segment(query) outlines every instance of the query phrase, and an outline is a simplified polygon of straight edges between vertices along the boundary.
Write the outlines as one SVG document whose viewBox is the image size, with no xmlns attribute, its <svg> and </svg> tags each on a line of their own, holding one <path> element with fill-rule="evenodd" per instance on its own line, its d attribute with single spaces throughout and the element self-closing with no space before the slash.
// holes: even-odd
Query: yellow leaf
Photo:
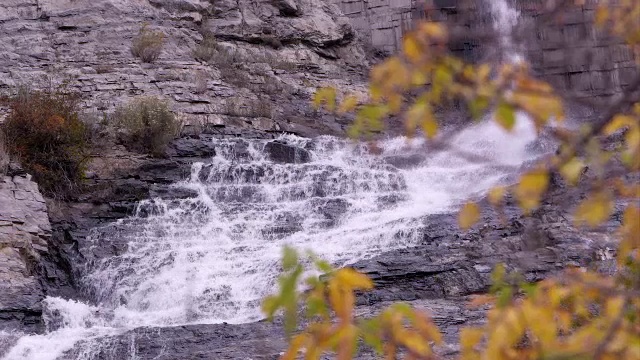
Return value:
<svg viewBox="0 0 640 360">
<path fill-rule="evenodd" d="M 616 115 L 602 130 L 603 134 L 607 135 L 611 135 L 621 129 L 632 125 L 635 123 L 635 119 L 633 117 L 626 115 Z"/>
<path fill-rule="evenodd" d="M 432 353 L 430 347 L 427 342 L 418 334 L 414 332 L 406 332 L 400 339 L 404 345 L 414 353 L 424 357 L 428 356 Z"/>
<path fill-rule="evenodd" d="M 422 129 L 425 134 L 429 139 L 433 138 L 437 135 L 438 131 L 438 125 L 434 118 L 433 117 L 425 116 L 422 121 L 421 125 Z"/>
<path fill-rule="evenodd" d="M 373 289 L 373 283 L 369 277 L 351 268 L 344 268 L 337 271 L 336 277 L 340 282 L 343 286 L 349 287 L 351 289 L 362 290 Z"/>
<path fill-rule="evenodd" d="M 597 8 L 596 13 L 595 20 L 597 25 L 602 26 L 607 21 L 609 14 L 608 10 L 606 7 L 602 6 Z"/>
<path fill-rule="evenodd" d="M 334 111 L 336 103 L 336 92 L 335 88 L 329 87 L 324 87 L 326 88 L 321 88 L 317 90 L 316 94 L 314 96 L 314 100 L 313 102 L 316 109 L 319 109 L 323 103 L 328 111 Z"/>
<path fill-rule="evenodd" d="M 577 158 L 573 158 L 562 166 L 560 169 L 560 172 L 563 177 L 568 183 L 573 185 L 577 184 L 579 180 L 585 165 L 581 160 Z"/>
<path fill-rule="evenodd" d="M 615 318 L 617 316 L 623 311 L 623 307 L 625 302 L 624 298 L 620 296 L 614 296 L 616 297 L 611 297 L 607 299 L 605 311 L 607 316 L 611 318 Z"/>
<path fill-rule="evenodd" d="M 414 63 L 418 63 L 423 55 L 423 51 L 422 48 L 414 36 L 406 36 L 403 41 L 403 51 L 405 55 L 408 59 Z"/>
<path fill-rule="evenodd" d="M 472 226 L 479 220 L 480 212 L 478 205 L 475 203 L 467 203 L 462 209 L 459 214 L 459 218 L 458 219 L 460 227 L 464 229 L 468 229 Z"/>
<path fill-rule="evenodd" d="M 435 324 L 433 323 L 432 319 L 425 314 L 417 311 L 413 311 L 413 319 L 416 329 L 421 332 L 422 336 L 423 336 L 430 341 L 432 341 L 436 344 L 440 344 L 442 341 L 442 335 Z"/>
<path fill-rule="evenodd" d="M 304 333 L 297 335 L 293 337 L 289 343 L 289 347 L 285 353 L 281 358 L 281 360 L 295 360 L 299 351 L 302 347 L 305 342 L 307 341 L 308 335 Z"/>
<path fill-rule="evenodd" d="M 483 295 L 479 295 L 473 296 L 472 300 L 469 302 L 468 306 L 471 308 L 477 308 L 484 305 L 494 303 L 495 301 L 495 297 L 491 295 L 485 294 L 481 294 Z"/>
<path fill-rule="evenodd" d="M 593 227 L 597 226 L 608 220 L 610 215 L 613 210 L 613 201 L 609 192 L 601 191 L 596 193 L 592 193 L 589 197 L 580 203 L 577 208 L 575 214 L 575 221 L 578 225 L 585 223 L 590 226 Z"/>
<path fill-rule="evenodd" d="M 518 198 L 521 207 L 526 213 L 536 208 L 539 204 L 541 195 L 542 196 L 547 189 L 549 181 L 549 177 L 546 170 L 533 170 L 521 176 L 520 181 L 516 188 L 515 194 Z"/>
<path fill-rule="evenodd" d="M 479 66 L 477 70 L 477 78 L 481 81 L 483 81 L 487 79 L 490 74 L 491 70 L 491 68 L 489 64 L 483 64 Z"/>
<path fill-rule="evenodd" d="M 445 38 L 447 34 L 445 29 L 442 25 L 431 22 L 424 22 L 419 26 L 419 31 L 423 33 L 432 38 L 440 40 Z"/>
<path fill-rule="evenodd" d="M 347 113 L 352 111 L 357 107 L 358 103 L 358 99 L 355 95 L 350 95 L 345 98 L 340 105 L 339 109 L 338 110 L 339 113 Z"/>
<path fill-rule="evenodd" d="M 618 249 L 617 258 L 619 264 L 624 264 L 633 251 L 640 249 L 640 208 L 636 205 L 629 205 L 625 210 L 623 217 L 623 225 L 620 230 L 621 234 L 621 242 Z"/>
<path fill-rule="evenodd" d="M 563 103 L 559 98 L 550 94 L 529 93 L 526 91 L 515 91 L 512 97 L 512 102 L 533 116 L 538 128 L 547 123 L 548 120 L 553 117 L 558 121 L 563 120 L 564 116 Z"/>
<path fill-rule="evenodd" d="M 480 341 L 484 334 L 484 330 L 477 328 L 472 328 L 462 328 L 460 335 L 460 343 L 463 353 L 471 351 Z"/>
<path fill-rule="evenodd" d="M 495 187 L 489 191 L 488 198 L 491 204 L 495 206 L 499 205 L 505 196 L 506 190 L 504 187 Z"/>
</svg>

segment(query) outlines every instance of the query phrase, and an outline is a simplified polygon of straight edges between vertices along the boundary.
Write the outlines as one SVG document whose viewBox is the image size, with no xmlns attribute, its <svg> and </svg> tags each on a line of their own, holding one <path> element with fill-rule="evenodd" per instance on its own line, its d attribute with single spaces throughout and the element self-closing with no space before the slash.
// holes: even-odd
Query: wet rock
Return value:
<svg viewBox="0 0 640 360">
<path fill-rule="evenodd" d="M 264 150 L 271 161 L 279 163 L 298 164 L 310 162 L 311 156 L 307 150 L 276 141 L 266 143 Z"/>
<path fill-rule="evenodd" d="M 402 169 L 408 169 L 413 168 L 418 166 L 426 160 L 425 154 L 410 154 L 406 155 L 393 155 L 385 157 L 384 160 L 387 163 L 397 168 Z"/>
<path fill-rule="evenodd" d="M 188 157 L 211 158 L 216 154 L 211 137 L 201 137 L 197 138 L 192 138 L 186 137 L 180 138 L 172 142 L 168 151 L 170 156 L 179 157 Z"/>
<path fill-rule="evenodd" d="M 345 199 L 341 198 L 319 198 L 311 200 L 311 205 L 316 213 L 318 213 L 327 220 L 325 226 L 335 226 L 337 221 L 345 214 L 350 206 L 349 202 Z"/>
</svg>

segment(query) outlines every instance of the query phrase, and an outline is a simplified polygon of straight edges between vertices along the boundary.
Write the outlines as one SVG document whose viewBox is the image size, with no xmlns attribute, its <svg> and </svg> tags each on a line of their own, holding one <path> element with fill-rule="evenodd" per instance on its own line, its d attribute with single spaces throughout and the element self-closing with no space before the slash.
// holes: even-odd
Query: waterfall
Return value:
<svg viewBox="0 0 640 360">
<path fill-rule="evenodd" d="M 399 137 L 380 142 L 381 153 L 372 154 L 366 145 L 328 136 L 309 139 L 284 134 L 278 141 L 309 153 L 309 161 L 296 164 L 274 162 L 265 153 L 266 140 L 214 139 L 217 155 L 207 162 L 194 164 L 189 178 L 172 186 L 192 190 L 197 196 L 175 200 L 152 199 L 140 202 L 133 216 L 93 231 L 87 240 L 87 248 L 124 244 L 124 251 L 97 260 L 85 269 L 83 282 L 94 298 L 94 304 L 49 297 L 44 303 L 47 332 L 41 335 L 0 334 L 0 344 L 12 343 L 4 359 L 55 360 L 73 350 L 76 359 L 93 359 L 108 337 L 141 326 L 161 327 L 188 324 L 245 323 L 262 319 L 259 307 L 262 298 L 274 290 L 282 246 L 289 245 L 302 249 L 310 249 L 339 267 L 387 251 L 417 244 L 427 215 L 455 211 L 464 201 L 481 196 L 493 186 L 503 183 L 525 163 L 541 155 L 529 146 L 537 139 L 533 123 L 519 114 L 516 128 L 508 133 L 490 120 L 471 125 L 449 140 L 456 148 L 431 154 L 426 152 L 425 140 Z M 491 0 L 505 49 L 513 49 L 510 34 L 517 15 L 504 1 Z M 471 161 L 459 155 L 463 152 L 486 158 L 489 162 Z"/>
<path fill-rule="evenodd" d="M 305 138 L 282 136 L 279 141 L 308 150 L 311 161 L 303 164 L 281 164 L 269 160 L 264 151 L 266 141 L 216 140 L 217 155 L 209 162 L 194 164 L 190 178 L 173 186 L 197 190 L 198 196 L 180 200 L 151 199 L 140 203 L 136 215 L 94 231 L 88 240 L 90 248 L 126 243 L 126 251 L 100 260 L 87 269 L 84 280 L 95 295 L 97 306 L 51 297 L 45 301 L 48 334 L 21 337 L 4 359 L 52 360 L 82 343 L 79 359 L 91 359 L 91 347 L 99 345 L 101 338 L 141 326 L 169 326 L 185 324 L 242 323 L 262 319 L 258 306 L 262 298 L 274 290 L 282 246 L 289 245 L 302 249 L 310 249 L 339 266 L 384 252 L 418 243 L 426 215 L 453 211 L 462 201 L 481 195 L 494 185 L 502 182 L 522 164 L 540 155 L 527 149 L 535 139 L 533 124 L 522 117 L 513 132 L 507 133 L 493 122 L 486 121 L 467 128 L 451 139 L 457 150 L 425 155 L 424 140 L 392 139 L 381 142 L 382 154 L 371 154 L 364 145 L 333 137 Z M 458 156 L 461 151 L 492 160 L 487 163 L 466 160 Z"/>
<path fill-rule="evenodd" d="M 499 37 L 501 51 L 506 55 L 508 61 L 512 63 L 522 62 L 523 59 L 514 42 L 513 37 L 513 33 L 519 21 L 520 15 L 517 9 L 514 8 L 509 5 L 508 0 L 488 0 L 491 12 L 494 18 L 493 26 Z"/>
</svg>

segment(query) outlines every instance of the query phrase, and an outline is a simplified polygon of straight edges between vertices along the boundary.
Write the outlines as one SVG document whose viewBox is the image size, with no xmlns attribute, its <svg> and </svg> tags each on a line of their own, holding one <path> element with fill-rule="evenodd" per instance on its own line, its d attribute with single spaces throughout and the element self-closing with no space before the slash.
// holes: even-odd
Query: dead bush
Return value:
<svg viewBox="0 0 640 360">
<path fill-rule="evenodd" d="M 226 114 L 232 116 L 256 118 L 259 117 L 268 118 L 272 118 L 272 113 L 273 109 L 270 101 L 263 99 L 256 99 L 258 100 L 247 99 L 233 98 L 226 101 L 224 110 Z"/>
<path fill-rule="evenodd" d="M 30 91 L 22 88 L 16 96 L 4 99 L 9 108 L 9 114 L 2 128 L 5 138 L 8 151 L 12 158 L 19 160 L 24 168 L 34 176 L 44 194 L 52 197 L 65 198 L 71 195 L 79 186 L 83 178 L 88 152 L 88 144 L 85 125 L 79 118 L 80 98 L 78 94 L 68 91 L 64 88 L 39 91 Z"/>
<path fill-rule="evenodd" d="M 154 97 L 139 97 L 120 107 L 114 112 L 112 124 L 117 127 L 118 139 L 128 148 L 135 151 L 145 152 L 155 156 L 163 156 L 168 143 L 178 135 L 181 125 L 169 108 L 167 101 Z"/>
<path fill-rule="evenodd" d="M 247 88 L 251 83 L 251 79 L 246 70 L 239 69 L 233 66 L 227 66 L 219 68 L 222 79 L 226 82 L 241 88 Z"/>
<path fill-rule="evenodd" d="M 192 55 L 196 60 L 204 62 L 209 62 L 214 59 L 217 53 L 221 51 L 214 36 L 210 34 L 206 34 L 203 38 L 202 42 L 198 44 L 194 50 L 193 49 Z"/>
<path fill-rule="evenodd" d="M 165 42 L 165 35 L 160 31 L 150 30 L 146 24 L 141 27 L 141 28 L 137 36 L 133 38 L 131 49 L 131 54 L 146 63 L 151 63 L 158 59 L 162 52 Z"/>
<path fill-rule="evenodd" d="M 4 132 L 0 130 L 0 176 L 6 174 L 9 165 L 10 159 L 8 151 L 6 144 Z"/>
</svg>

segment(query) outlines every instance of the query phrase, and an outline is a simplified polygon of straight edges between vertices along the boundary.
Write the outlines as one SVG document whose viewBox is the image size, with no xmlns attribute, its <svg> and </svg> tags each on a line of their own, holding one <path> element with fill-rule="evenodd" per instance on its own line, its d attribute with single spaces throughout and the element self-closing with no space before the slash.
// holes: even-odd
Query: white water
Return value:
<svg viewBox="0 0 640 360">
<path fill-rule="evenodd" d="M 426 215 L 452 211 L 469 198 L 480 196 L 493 186 L 505 181 L 525 163 L 541 155 L 540 151 L 529 151 L 537 135 L 530 121 L 519 114 L 516 128 L 509 134 L 489 120 L 469 127 L 450 140 L 455 150 L 424 154 L 424 140 L 391 139 L 381 143 L 382 154 L 372 155 L 361 145 L 330 137 L 311 140 L 289 136 L 281 137 L 283 142 L 310 149 L 311 163 L 297 165 L 275 164 L 264 157 L 264 141 L 218 140 L 216 147 L 218 155 L 208 164 L 194 164 L 191 178 L 175 186 L 196 190 L 198 195 L 189 199 L 169 201 L 157 199 L 141 202 L 135 216 L 94 232 L 90 240 L 95 249 L 109 248 L 112 243 L 123 249 L 119 253 L 98 259 L 86 269 L 84 281 L 94 295 L 97 306 L 56 298 L 47 298 L 44 305 L 48 333 L 41 335 L 0 334 L 0 347 L 11 346 L 3 360 L 54 360 L 63 356 L 78 359 L 95 359 L 99 350 L 109 346 L 109 337 L 140 326 L 168 326 L 193 323 L 242 323 L 260 319 L 259 304 L 263 297 L 273 291 L 282 247 L 287 244 L 300 249 L 310 249 L 337 265 L 343 265 L 387 251 L 417 244 Z M 506 0 L 490 0 L 504 49 L 510 49 L 510 61 L 520 61 L 511 40 L 511 32 L 517 21 L 517 13 L 508 6 Z M 423 154 L 425 160 L 412 162 L 412 166 L 399 169 L 386 162 L 393 156 L 413 156 Z M 491 160 L 487 162 L 469 161 L 458 153 L 468 153 Z"/>
<path fill-rule="evenodd" d="M 396 138 L 381 143 L 382 155 L 372 155 L 361 145 L 330 137 L 312 140 L 289 136 L 281 137 L 282 141 L 311 149 L 312 161 L 307 164 L 276 164 L 263 157 L 264 141 L 249 142 L 245 157 L 239 158 L 235 150 L 247 144 L 240 140 L 218 140 L 218 154 L 212 161 L 212 166 L 195 165 L 190 179 L 176 186 L 197 190 L 198 197 L 183 200 L 165 201 L 158 199 L 141 202 L 137 215 L 106 228 L 96 230 L 91 239 L 96 247 L 108 248 L 110 243 L 127 244 L 126 251 L 100 260 L 87 270 L 85 281 L 94 291 L 100 305 L 94 306 L 48 297 L 46 319 L 51 331 L 47 334 L 21 337 L 4 359 L 53 360 L 73 348 L 78 359 L 92 359 L 92 348 L 100 346 L 100 339 L 138 326 L 167 326 L 191 323 L 243 323 L 260 319 L 259 302 L 273 290 L 282 248 L 286 243 L 300 249 L 311 249 L 338 266 L 418 242 L 425 215 L 450 211 L 467 199 L 480 195 L 518 169 L 521 164 L 540 155 L 526 150 L 536 137 L 532 124 L 525 118 L 520 118 L 513 132 L 508 134 L 493 122 L 484 122 L 467 128 L 451 140 L 457 150 L 435 153 L 410 168 L 397 169 L 384 161 L 392 156 L 424 153 L 424 141 Z M 456 151 L 466 152 L 491 159 L 490 163 L 468 161 L 456 155 Z"/>
<path fill-rule="evenodd" d="M 509 5 L 508 0 L 488 0 L 494 19 L 493 26 L 499 36 L 501 50 L 508 58 L 507 60 L 512 63 L 517 63 L 524 60 L 520 52 L 517 50 L 516 45 L 513 40 L 513 32 L 518 24 L 520 16 L 520 13 L 514 8 Z"/>
</svg>

